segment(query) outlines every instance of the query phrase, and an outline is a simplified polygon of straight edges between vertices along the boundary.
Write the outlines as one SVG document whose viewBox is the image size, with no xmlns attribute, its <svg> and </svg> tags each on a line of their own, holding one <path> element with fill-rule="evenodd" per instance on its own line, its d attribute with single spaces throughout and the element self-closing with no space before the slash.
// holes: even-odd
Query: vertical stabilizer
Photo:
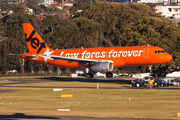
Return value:
<svg viewBox="0 0 180 120">
<path fill-rule="evenodd" d="M 51 50 L 45 43 L 36 31 L 32 26 L 30 23 L 23 23 L 23 27 L 25 34 L 28 47 L 29 51 L 29 52 L 33 52 L 39 54 L 40 51 L 46 51 L 47 49 Z"/>
</svg>

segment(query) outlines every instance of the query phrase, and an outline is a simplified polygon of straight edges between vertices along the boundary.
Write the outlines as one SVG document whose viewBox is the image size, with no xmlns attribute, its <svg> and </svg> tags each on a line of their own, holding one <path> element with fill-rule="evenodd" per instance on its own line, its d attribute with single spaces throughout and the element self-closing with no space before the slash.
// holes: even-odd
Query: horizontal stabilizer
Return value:
<svg viewBox="0 0 180 120">
<path fill-rule="evenodd" d="M 20 54 L 16 54 L 10 53 L 9 55 L 19 56 L 23 56 L 31 58 L 36 58 L 36 55 L 28 55 Z"/>
</svg>

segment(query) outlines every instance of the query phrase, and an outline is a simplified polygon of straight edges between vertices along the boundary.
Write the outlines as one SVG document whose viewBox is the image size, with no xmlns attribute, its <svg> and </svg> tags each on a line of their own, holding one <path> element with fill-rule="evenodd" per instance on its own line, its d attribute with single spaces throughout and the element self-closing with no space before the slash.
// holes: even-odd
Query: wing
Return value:
<svg viewBox="0 0 180 120">
<path fill-rule="evenodd" d="M 75 58 L 66 57 L 58 56 L 51 55 L 51 58 L 55 59 L 53 60 L 55 61 L 60 60 L 64 60 L 68 61 L 68 63 L 76 62 L 80 64 L 78 65 L 90 65 L 94 64 L 98 62 L 108 62 L 113 63 L 113 61 L 109 60 L 103 60 L 89 59 Z"/>
<path fill-rule="evenodd" d="M 88 66 L 101 62 L 106 62 L 113 63 L 113 61 L 109 60 L 103 60 L 89 59 L 75 58 L 66 57 L 58 56 L 50 55 L 49 57 L 53 58 L 55 60 L 53 61 L 61 60 L 65 60 L 69 62 L 67 63 L 77 62 L 79 66 L 80 65 L 88 65 Z M 28 57 L 30 58 L 34 58 L 34 59 L 39 57 L 37 56 L 34 54 L 34 55 L 30 53 L 22 54 L 14 54 L 10 53 L 9 55 L 22 56 Z M 39 56 L 48 56 L 45 54 L 39 54 Z"/>
</svg>

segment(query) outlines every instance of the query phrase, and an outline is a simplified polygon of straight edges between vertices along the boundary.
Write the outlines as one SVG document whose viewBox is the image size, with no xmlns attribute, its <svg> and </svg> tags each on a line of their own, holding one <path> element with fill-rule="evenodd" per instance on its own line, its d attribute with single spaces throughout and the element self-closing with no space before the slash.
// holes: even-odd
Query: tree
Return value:
<svg viewBox="0 0 180 120">
<path fill-rule="evenodd" d="M 83 3 L 91 5 L 94 3 L 98 2 L 100 0 L 77 0 L 78 3 Z"/>
<path fill-rule="evenodd" d="M 170 69 L 175 68 L 175 69 L 179 69 L 180 63 L 180 44 L 179 39 L 180 41 L 180 30 L 179 25 L 175 23 L 167 18 L 162 17 L 158 17 L 154 18 L 155 17 L 150 17 L 145 19 L 144 19 L 134 23 L 129 24 L 123 31 L 121 38 L 123 40 L 123 44 L 125 45 L 132 46 L 143 45 L 147 45 L 158 46 L 162 48 L 167 52 L 170 53 L 173 59 L 171 62 L 164 64 L 153 66 L 153 67 L 152 71 L 155 73 L 166 73 L 171 72 Z"/>
<path fill-rule="evenodd" d="M 79 2 L 81 3 L 74 4 L 72 8 L 70 9 L 70 13 L 74 13 L 73 14 L 78 10 L 84 10 L 88 8 L 89 8 L 90 5 L 83 3 Z"/>
<path fill-rule="evenodd" d="M 36 5 L 37 6 L 39 2 L 38 0 L 27 0 L 26 3 L 26 5 L 30 8 L 32 8 L 33 5 Z"/>
<path fill-rule="evenodd" d="M 150 9 L 150 7 L 144 4 L 133 3 L 129 3 L 123 4 L 125 3 L 121 3 L 111 2 L 113 3 L 105 2 L 98 2 L 88 7 L 90 8 L 85 9 L 83 13 L 79 16 L 84 17 L 85 17 L 99 23 L 102 30 L 105 38 L 109 41 L 115 46 L 123 46 L 122 42 L 120 38 L 121 35 L 123 30 L 129 23 L 136 22 L 147 17 L 160 17 L 160 16 Z"/>
<path fill-rule="evenodd" d="M 102 46 L 103 48 L 102 42 L 103 44 L 103 37 L 104 39 L 103 35 L 102 31 L 101 31 L 99 23 L 95 22 L 92 20 L 82 17 L 78 17 L 78 18 L 71 19 L 71 21 L 75 22 L 76 24 L 79 28 L 79 32 L 84 36 L 86 41 L 84 41 L 84 46 L 82 42 L 82 46 L 91 47 L 100 47 Z"/>
<path fill-rule="evenodd" d="M 9 56 L 8 54 L 10 53 L 21 54 L 27 51 L 27 45 L 26 40 L 23 29 L 22 24 L 23 23 L 27 23 L 29 22 L 39 30 L 39 25 L 38 20 L 34 15 L 30 15 L 27 13 L 23 4 L 18 4 L 11 7 L 12 11 L 13 9 L 13 14 L 8 14 L 2 18 L 1 19 L 1 24 L 3 27 L 4 32 L 4 36 L 6 36 L 10 38 L 5 41 L 3 41 L 4 43 L 2 44 L 6 46 L 3 48 L 2 49 L 2 54 L 1 54 L 4 59 L 3 61 L 7 62 L 5 63 L 7 64 L 1 63 L 1 65 L 11 66 L 14 65 L 20 65 L 21 67 L 22 75 L 24 72 L 24 59 L 23 59 L 19 57 L 13 56 Z"/>
</svg>

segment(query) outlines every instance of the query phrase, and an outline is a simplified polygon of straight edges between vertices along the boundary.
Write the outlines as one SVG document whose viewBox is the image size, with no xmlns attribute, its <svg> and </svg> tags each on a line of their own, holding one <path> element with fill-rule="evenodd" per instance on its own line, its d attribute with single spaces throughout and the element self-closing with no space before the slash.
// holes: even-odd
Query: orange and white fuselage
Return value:
<svg viewBox="0 0 180 120">
<path fill-rule="evenodd" d="M 83 67 L 88 67 L 86 66 L 79 66 L 77 62 L 73 62 L 69 63 L 69 61 L 63 60 L 57 60 L 57 61 L 47 56 L 42 56 L 40 55 L 45 53 L 48 55 L 54 56 L 58 56 L 72 58 L 86 59 L 101 60 L 113 61 L 113 66 L 115 67 L 132 66 L 136 66 L 153 65 L 165 63 L 171 61 L 172 57 L 167 53 L 161 52 L 158 53 L 158 51 L 164 51 L 163 49 L 158 47 L 152 46 L 132 46 L 127 47 L 114 47 L 100 48 L 72 49 L 51 50 L 47 51 L 42 51 L 38 54 L 36 54 L 37 58 L 22 57 L 36 62 L 55 66 L 60 67 L 76 68 Z M 33 52 L 32 55 L 34 55 Z"/>
<path fill-rule="evenodd" d="M 161 48 L 160 47 L 152 46 L 139 46 L 117 47 L 112 47 L 96 48 L 92 48 L 70 49 L 66 49 L 54 50 L 48 47 L 41 38 L 31 25 L 30 23 L 23 23 L 23 26 L 26 37 L 28 47 L 29 51 L 28 53 L 21 54 L 21 57 L 32 61 L 59 67 L 76 68 L 91 68 L 92 72 L 105 72 L 112 71 L 113 67 L 129 67 L 136 66 L 153 65 L 165 63 L 171 61 L 172 57 Z"/>
</svg>

